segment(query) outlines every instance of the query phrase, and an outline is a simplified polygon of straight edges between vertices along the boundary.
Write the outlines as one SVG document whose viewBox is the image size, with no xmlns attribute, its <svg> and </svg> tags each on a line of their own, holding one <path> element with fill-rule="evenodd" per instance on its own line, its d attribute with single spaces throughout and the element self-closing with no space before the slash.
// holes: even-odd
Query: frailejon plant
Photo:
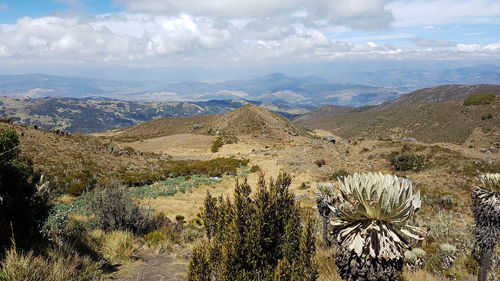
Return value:
<svg viewBox="0 0 500 281">
<path fill-rule="evenodd" d="M 329 183 L 318 184 L 317 189 L 319 192 L 316 199 L 317 208 L 320 215 L 322 219 L 322 238 L 325 248 L 331 247 L 331 242 L 330 238 L 328 234 L 328 226 L 330 218 L 332 212 L 330 206 L 335 203 L 335 197 L 333 189 L 333 184 Z"/>
<path fill-rule="evenodd" d="M 335 259 L 341 279 L 352 281 L 369 280 L 401 280 L 401 274 L 404 261 L 404 251 L 410 248 L 407 238 L 421 240 L 427 232 L 420 228 L 409 225 L 405 222 L 421 208 L 420 194 L 413 192 L 411 180 L 389 175 L 369 173 L 363 174 L 356 173 L 342 179 L 340 183 L 341 197 L 336 205 L 330 206 L 332 213 L 330 222 L 332 226 L 333 239 L 337 246 Z"/>
<path fill-rule="evenodd" d="M 472 194 L 472 210 L 475 221 L 474 235 L 478 245 L 481 250 L 480 263 L 480 267 L 478 277 L 478 281 L 486 281 L 491 265 L 492 258 L 494 250 L 500 238 L 500 173 L 496 173 L 494 174 L 485 174 L 481 176 L 482 185 L 474 190 Z"/>
</svg>

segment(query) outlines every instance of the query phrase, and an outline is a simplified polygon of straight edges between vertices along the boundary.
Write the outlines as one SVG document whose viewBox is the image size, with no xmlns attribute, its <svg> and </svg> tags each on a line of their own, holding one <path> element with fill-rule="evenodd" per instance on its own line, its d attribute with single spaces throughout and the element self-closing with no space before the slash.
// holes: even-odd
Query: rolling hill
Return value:
<svg viewBox="0 0 500 281">
<path fill-rule="evenodd" d="M 224 114 L 201 116 L 162 118 L 147 122 L 121 130 L 114 130 L 112 135 L 121 138 L 147 138 L 180 134 L 212 134 L 221 133 L 239 135 L 249 135 L 267 138 L 284 138 L 306 133 L 304 131 L 293 124 L 287 119 L 280 115 L 266 110 L 261 107 L 252 104 L 248 104 Z"/>
</svg>

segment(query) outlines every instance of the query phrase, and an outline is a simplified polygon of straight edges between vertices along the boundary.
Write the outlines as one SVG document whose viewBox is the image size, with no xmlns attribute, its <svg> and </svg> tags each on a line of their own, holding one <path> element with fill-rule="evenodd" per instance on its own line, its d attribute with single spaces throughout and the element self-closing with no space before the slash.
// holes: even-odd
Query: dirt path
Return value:
<svg viewBox="0 0 500 281">
<path fill-rule="evenodd" d="M 187 272 L 188 254 L 185 253 L 179 258 L 172 254 L 168 254 L 147 254 L 143 256 L 137 261 L 127 264 L 118 267 L 118 271 L 110 275 L 106 280 L 133 281 L 182 281 L 186 280 Z"/>
</svg>

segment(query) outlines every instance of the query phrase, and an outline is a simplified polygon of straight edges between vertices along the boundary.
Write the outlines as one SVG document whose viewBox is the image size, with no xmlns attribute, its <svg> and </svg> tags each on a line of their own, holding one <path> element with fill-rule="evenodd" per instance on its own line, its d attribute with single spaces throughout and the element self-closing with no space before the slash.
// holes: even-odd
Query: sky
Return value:
<svg viewBox="0 0 500 281">
<path fill-rule="evenodd" d="M 323 68 L 344 66 L 350 69 L 363 68 L 375 65 L 380 68 L 399 67 L 446 67 L 500 62 L 500 0 L 209 0 L 0 0 L 0 73 L 40 72 L 89 76 L 107 76 L 133 79 L 146 70 L 162 70 L 186 81 L 190 76 L 204 78 L 200 72 L 220 73 L 220 77 L 277 71 L 317 74 Z"/>
</svg>

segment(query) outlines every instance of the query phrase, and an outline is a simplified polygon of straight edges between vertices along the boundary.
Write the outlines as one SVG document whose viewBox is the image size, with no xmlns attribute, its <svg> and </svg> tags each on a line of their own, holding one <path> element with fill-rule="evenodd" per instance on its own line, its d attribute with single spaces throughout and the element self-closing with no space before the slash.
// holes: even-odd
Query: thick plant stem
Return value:
<svg viewBox="0 0 500 281">
<path fill-rule="evenodd" d="M 327 248 L 331 247 L 331 242 L 328 236 L 328 227 L 329 219 L 326 217 L 322 217 L 322 238 L 324 245 L 325 248 Z"/>
<path fill-rule="evenodd" d="M 480 262 L 480 266 L 478 276 L 478 281 L 486 281 L 488 276 L 488 273 L 490 269 L 492 260 L 493 253 L 493 249 L 485 249 L 481 251 Z"/>
</svg>

